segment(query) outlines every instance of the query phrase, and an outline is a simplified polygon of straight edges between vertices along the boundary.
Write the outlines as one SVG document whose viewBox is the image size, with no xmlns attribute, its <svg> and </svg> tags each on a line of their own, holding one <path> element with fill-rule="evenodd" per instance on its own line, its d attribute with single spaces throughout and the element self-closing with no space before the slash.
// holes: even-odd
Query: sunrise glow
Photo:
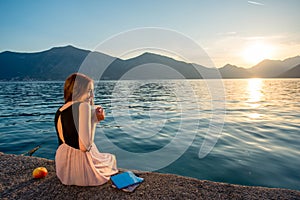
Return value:
<svg viewBox="0 0 300 200">
<path fill-rule="evenodd" d="M 271 45 L 261 42 L 257 42 L 255 43 L 249 44 L 244 50 L 242 55 L 244 60 L 249 64 L 251 64 L 253 65 L 258 63 L 265 59 L 269 59 L 271 58 L 274 51 L 274 49 Z"/>
</svg>

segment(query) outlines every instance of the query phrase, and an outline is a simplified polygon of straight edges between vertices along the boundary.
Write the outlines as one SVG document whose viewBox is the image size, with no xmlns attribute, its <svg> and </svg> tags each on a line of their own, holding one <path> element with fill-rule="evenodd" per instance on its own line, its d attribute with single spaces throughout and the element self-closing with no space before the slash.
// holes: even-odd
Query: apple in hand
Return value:
<svg viewBox="0 0 300 200">
<path fill-rule="evenodd" d="M 105 119 L 105 112 L 103 108 L 99 106 L 99 107 L 96 108 L 96 114 L 98 121 L 101 121 Z"/>
<path fill-rule="evenodd" d="M 32 175 L 34 176 L 32 177 L 37 179 L 39 178 L 43 178 L 47 176 L 48 172 L 46 168 L 44 167 L 39 167 L 34 169 Z"/>
</svg>

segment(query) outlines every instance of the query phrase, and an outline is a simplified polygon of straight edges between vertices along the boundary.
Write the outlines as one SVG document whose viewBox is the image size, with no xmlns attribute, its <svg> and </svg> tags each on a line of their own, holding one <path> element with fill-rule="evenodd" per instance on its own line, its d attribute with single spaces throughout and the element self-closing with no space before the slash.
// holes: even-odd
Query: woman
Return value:
<svg viewBox="0 0 300 200">
<path fill-rule="evenodd" d="M 110 176 L 117 173 L 116 160 L 114 155 L 107 153 L 100 153 L 94 143 L 95 128 L 97 123 L 105 118 L 104 110 L 99 106 L 94 110 L 94 96 L 93 92 L 94 88 L 93 80 L 85 75 L 78 73 L 70 75 L 65 81 L 64 90 L 64 96 L 65 104 L 57 110 L 55 117 L 55 125 L 59 143 L 55 158 L 56 168 L 56 173 L 61 182 L 66 185 L 90 186 L 101 185 L 107 182 L 110 178 Z"/>
</svg>

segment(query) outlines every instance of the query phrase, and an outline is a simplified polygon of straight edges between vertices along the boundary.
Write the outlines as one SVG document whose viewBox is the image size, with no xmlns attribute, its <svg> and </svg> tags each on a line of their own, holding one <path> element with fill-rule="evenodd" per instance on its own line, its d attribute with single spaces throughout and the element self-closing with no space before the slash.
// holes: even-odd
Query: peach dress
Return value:
<svg viewBox="0 0 300 200">
<path fill-rule="evenodd" d="M 110 179 L 110 176 L 118 172 L 116 164 L 116 160 L 115 156 L 109 153 L 101 153 L 99 151 L 94 143 L 94 137 L 96 122 L 93 118 L 91 112 L 81 112 L 80 102 L 76 102 L 64 109 L 60 108 L 57 112 L 55 118 L 55 125 L 58 137 L 59 144 L 60 144 L 56 152 L 55 160 L 57 176 L 63 184 L 67 185 L 90 186 L 102 185 Z"/>
</svg>

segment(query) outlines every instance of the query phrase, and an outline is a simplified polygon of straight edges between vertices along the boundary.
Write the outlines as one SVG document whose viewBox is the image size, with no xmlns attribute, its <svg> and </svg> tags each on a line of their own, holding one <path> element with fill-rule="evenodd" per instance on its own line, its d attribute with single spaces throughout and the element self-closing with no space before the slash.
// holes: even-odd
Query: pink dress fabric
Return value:
<svg viewBox="0 0 300 200">
<path fill-rule="evenodd" d="M 92 186 L 101 185 L 105 183 L 109 180 L 111 175 L 116 174 L 118 171 L 116 165 L 116 159 L 114 155 L 107 153 L 100 153 L 94 143 L 89 152 L 84 152 L 75 148 L 71 147 L 64 143 L 65 144 L 60 145 L 56 152 L 55 163 L 56 161 L 56 172 L 57 176 L 63 184 L 68 185 L 88 186 Z"/>
<path fill-rule="evenodd" d="M 93 141 L 94 139 L 94 134 L 95 122 L 94 127 L 92 131 L 87 134 L 87 133 L 83 131 L 79 131 L 79 137 L 80 139 L 86 147 L 91 147 L 89 151 L 83 151 L 72 147 L 64 143 L 59 146 L 56 152 L 55 160 L 56 168 L 56 172 L 57 176 L 63 184 L 67 185 L 88 186 L 94 186 L 101 185 L 105 183 L 109 180 L 111 175 L 116 174 L 118 171 L 116 163 L 116 159 L 114 155 L 109 153 L 100 153 Z M 84 120 L 79 118 L 82 122 Z M 81 116 L 85 118 L 87 116 Z"/>
</svg>

